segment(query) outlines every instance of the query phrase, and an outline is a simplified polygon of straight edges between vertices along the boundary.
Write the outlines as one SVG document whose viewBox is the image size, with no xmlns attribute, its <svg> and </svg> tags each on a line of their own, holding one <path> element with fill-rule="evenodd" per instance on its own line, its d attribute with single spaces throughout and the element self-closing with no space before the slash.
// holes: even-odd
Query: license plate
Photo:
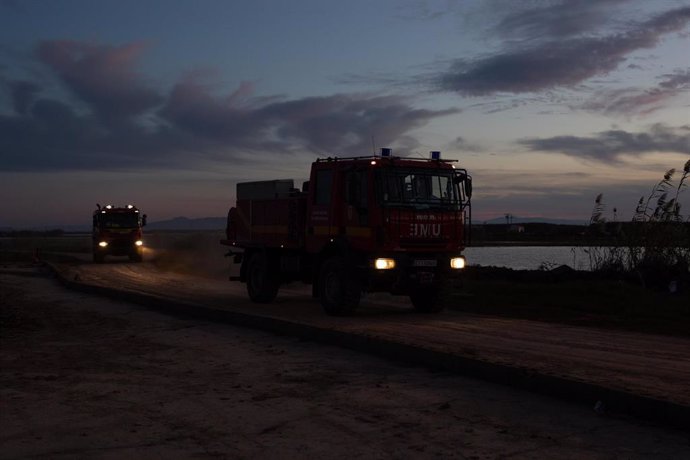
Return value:
<svg viewBox="0 0 690 460">
<path fill-rule="evenodd" d="M 437 260 L 433 259 L 434 260 L 424 260 L 418 259 L 413 261 L 413 266 L 416 267 L 436 267 L 437 265 Z"/>
<path fill-rule="evenodd" d="M 432 284 L 434 280 L 434 273 L 432 272 L 418 272 L 417 275 L 418 282 L 421 284 Z"/>
</svg>

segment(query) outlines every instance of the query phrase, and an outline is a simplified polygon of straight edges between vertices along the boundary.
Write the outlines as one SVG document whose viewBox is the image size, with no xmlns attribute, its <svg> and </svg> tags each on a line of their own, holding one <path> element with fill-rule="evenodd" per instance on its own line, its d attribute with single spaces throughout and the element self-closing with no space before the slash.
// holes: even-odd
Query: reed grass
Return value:
<svg viewBox="0 0 690 460">
<path fill-rule="evenodd" d="M 690 174 L 690 159 L 684 165 L 679 179 L 675 182 L 676 168 L 669 169 L 658 183 L 654 185 L 649 195 L 639 198 L 631 223 L 607 222 L 605 216 L 605 205 L 602 193 L 597 195 L 590 219 L 590 224 L 587 236 L 592 243 L 585 251 L 589 257 L 590 270 L 601 273 L 619 273 L 623 275 L 634 274 L 641 284 L 646 287 L 668 289 L 673 292 L 681 288 L 690 289 L 690 216 L 683 216 L 679 196 L 686 190 Z M 603 234 L 609 236 L 607 245 L 596 244 L 596 239 Z"/>
</svg>

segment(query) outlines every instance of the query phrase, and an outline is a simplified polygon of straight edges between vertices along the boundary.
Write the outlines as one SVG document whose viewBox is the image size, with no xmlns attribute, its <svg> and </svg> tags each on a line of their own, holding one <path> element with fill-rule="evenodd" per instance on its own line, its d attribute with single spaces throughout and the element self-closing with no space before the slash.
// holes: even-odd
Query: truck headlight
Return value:
<svg viewBox="0 0 690 460">
<path fill-rule="evenodd" d="M 135 245 L 137 246 L 141 246 L 143 245 L 143 241 L 141 240 L 137 240 L 136 242 L 135 240 Z"/>
<path fill-rule="evenodd" d="M 466 264 L 465 258 L 463 257 L 455 257 L 450 259 L 450 267 L 454 269 L 461 269 L 465 268 Z"/>
<path fill-rule="evenodd" d="M 379 270 L 387 270 L 395 268 L 395 260 L 390 258 L 376 258 L 374 264 L 375 268 Z"/>
<path fill-rule="evenodd" d="M 108 246 L 108 243 L 105 241 L 101 241 L 97 244 L 101 247 L 104 248 Z"/>
</svg>

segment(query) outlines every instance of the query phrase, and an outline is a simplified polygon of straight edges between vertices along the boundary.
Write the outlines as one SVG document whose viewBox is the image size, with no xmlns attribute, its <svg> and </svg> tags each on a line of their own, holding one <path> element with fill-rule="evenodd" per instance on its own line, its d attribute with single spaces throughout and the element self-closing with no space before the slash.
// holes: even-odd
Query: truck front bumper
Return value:
<svg viewBox="0 0 690 460">
<path fill-rule="evenodd" d="M 93 247 L 95 253 L 106 255 L 124 256 L 134 254 L 141 254 L 143 251 L 143 242 L 140 240 L 133 240 L 129 239 L 123 240 L 104 240 L 94 241 Z"/>
<path fill-rule="evenodd" d="M 403 254 L 385 255 L 370 260 L 366 269 L 367 286 L 369 291 L 383 291 L 395 294 L 407 294 L 418 289 L 439 287 L 446 282 L 459 280 L 463 271 L 465 261 L 461 255 L 413 254 Z"/>
</svg>

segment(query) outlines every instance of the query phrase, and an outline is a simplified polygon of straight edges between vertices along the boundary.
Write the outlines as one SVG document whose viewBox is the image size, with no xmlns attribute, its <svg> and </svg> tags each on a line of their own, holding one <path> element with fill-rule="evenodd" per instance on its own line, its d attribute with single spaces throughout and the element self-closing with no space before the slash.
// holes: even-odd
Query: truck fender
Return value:
<svg viewBox="0 0 690 460">
<path fill-rule="evenodd" d="M 347 241 L 341 238 L 336 238 L 324 246 L 315 258 L 312 268 L 312 298 L 319 298 L 319 278 L 322 266 L 328 259 L 338 256 L 342 257 L 351 262 L 353 258 L 352 250 Z"/>
<path fill-rule="evenodd" d="M 226 236 L 227 240 L 232 241 L 236 241 L 237 231 L 237 210 L 235 207 L 231 207 L 228 212 L 227 218 L 226 229 Z"/>
<path fill-rule="evenodd" d="M 242 260 L 240 268 L 240 281 L 246 282 L 247 278 L 247 266 L 249 261 L 255 253 L 260 252 L 266 252 L 265 248 L 246 248 L 242 256 Z"/>
</svg>

